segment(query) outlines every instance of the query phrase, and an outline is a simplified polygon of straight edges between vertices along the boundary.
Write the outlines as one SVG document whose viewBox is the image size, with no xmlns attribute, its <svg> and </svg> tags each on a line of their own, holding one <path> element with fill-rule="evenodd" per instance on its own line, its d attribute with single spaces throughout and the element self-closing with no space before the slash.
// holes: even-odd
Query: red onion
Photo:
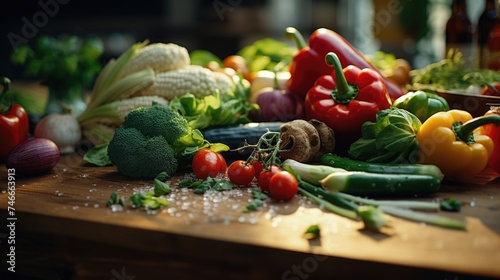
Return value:
<svg viewBox="0 0 500 280">
<path fill-rule="evenodd" d="M 59 162 L 60 155 L 58 146 L 51 140 L 44 138 L 32 138 L 23 142 L 10 151 L 6 160 L 6 167 L 9 169 L 15 169 L 16 174 L 33 175 L 41 174 L 50 171 Z"/>
<path fill-rule="evenodd" d="M 298 101 L 294 95 L 284 90 L 275 89 L 265 92 L 261 93 L 258 95 L 256 103 L 260 106 L 260 110 L 255 117 L 255 121 L 268 122 L 276 121 L 280 121 L 284 122 L 304 117 L 303 116 L 303 107 L 302 103 Z"/>
</svg>

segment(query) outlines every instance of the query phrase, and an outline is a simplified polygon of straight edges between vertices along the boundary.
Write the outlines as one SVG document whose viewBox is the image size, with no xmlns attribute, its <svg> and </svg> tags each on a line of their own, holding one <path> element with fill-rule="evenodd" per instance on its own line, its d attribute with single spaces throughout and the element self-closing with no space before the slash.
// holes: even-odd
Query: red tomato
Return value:
<svg viewBox="0 0 500 280">
<path fill-rule="evenodd" d="M 247 164 L 246 161 L 242 160 L 237 160 L 230 164 L 228 168 L 227 172 L 229 180 L 233 183 L 239 185 L 247 185 L 251 183 L 254 178 L 255 174 L 255 169 L 252 164 Z"/>
<path fill-rule="evenodd" d="M 270 180 L 269 190 L 271 197 L 272 197 L 278 200 L 288 201 L 292 199 L 296 195 L 298 191 L 298 183 L 295 177 L 290 172 L 284 171 L 280 171 L 272 176 Z"/>
<path fill-rule="evenodd" d="M 203 180 L 209 177 L 215 178 L 219 173 L 225 173 L 227 166 L 226 162 L 223 156 L 219 153 L 213 151 L 207 148 L 203 148 L 198 151 L 195 155 L 192 162 L 192 166 L 193 172 L 197 178 Z"/>
<path fill-rule="evenodd" d="M 268 192 L 269 190 L 270 180 L 273 175 L 283 170 L 279 167 L 275 165 L 273 165 L 268 169 L 270 170 L 262 171 L 260 174 L 258 178 L 258 184 L 261 190 L 265 192 Z"/>
<path fill-rule="evenodd" d="M 252 164 L 255 170 L 255 174 L 254 176 L 257 180 L 259 176 L 263 170 L 264 167 L 262 162 L 258 161 L 253 161 Z"/>
</svg>

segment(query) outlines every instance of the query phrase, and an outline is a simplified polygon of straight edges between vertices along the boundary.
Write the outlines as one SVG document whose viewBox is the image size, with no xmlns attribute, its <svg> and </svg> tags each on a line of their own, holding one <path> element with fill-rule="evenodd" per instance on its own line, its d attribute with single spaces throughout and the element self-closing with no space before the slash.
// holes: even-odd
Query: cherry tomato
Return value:
<svg viewBox="0 0 500 280">
<path fill-rule="evenodd" d="M 280 171 L 272 176 L 270 180 L 269 191 L 272 198 L 279 200 L 288 201 L 292 199 L 296 195 L 298 191 L 298 183 L 295 177 L 290 172 L 286 171 Z"/>
<path fill-rule="evenodd" d="M 230 164 L 228 168 L 227 172 L 229 180 L 233 183 L 239 185 L 247 185 L 251 183 L 254 178 L 255 173 L 255 169 L 254 168 L 251 164 L 247 164 L 246 161 L 242 160 L 237 160 Z"/>
<path fill-rule="evenodd" d="M 207 148 L 203 148 L 198 151 L 195 155 L 192 162 L 192 166 L 193 172 L 197 178 L 203 180 L 209 177 L 215 178 L 219 173 L 225 173 L 227 166 L 226 162 L 223 156 L 219 153 L 213 151 Z"/>
<path fill-rule="evenodd" d="M 270 165 L 272 166 L 268 169 L 270 170 L 265 170 L 261 172 L 258 178 L 258 184 L 261 190 L 265 192 L 268 192 L 269 190 L 270 180 L 273 175 L 283 170 L 279 167 L 275 165 Z"/>
<path fill-rule="evenodd" d="M 264 168 L 263 163 L 259 161 L 255 160 L 257 161 L 252 161 L 252 164 L 255 170 L 255 174 L 254 176 L 257 180 L 259 176 L 260 175 Z"/>
</svg>

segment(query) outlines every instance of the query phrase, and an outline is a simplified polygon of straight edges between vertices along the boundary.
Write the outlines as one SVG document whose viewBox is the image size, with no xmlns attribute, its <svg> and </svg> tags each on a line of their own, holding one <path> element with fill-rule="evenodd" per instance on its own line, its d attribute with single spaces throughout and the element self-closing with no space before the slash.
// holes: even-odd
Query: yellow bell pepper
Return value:
<svg viewBox="0 0 500 280">
<path fill-rule="evenodd" d="M 487 166 L 488 160 L 493 151 L 494 143 L 490 137 L 484 134 L 483 125 L 489 123 L 500 123 L 500 116 L 486 116 L 478 117 L 473 119 L 469 112 L 462 110 L 450 110 L 445 112 L 438 112 L 427 119 L 422 125 L 417 133 L 416 138 L 419 144 L 419 149 L 417 157 L 417 162 L 427 164 L 433 164 L 439 167 L 444 175 L 444 179 L 452 181 L 466 181 L 472 178 L 479 173 Z"/>
</svg>

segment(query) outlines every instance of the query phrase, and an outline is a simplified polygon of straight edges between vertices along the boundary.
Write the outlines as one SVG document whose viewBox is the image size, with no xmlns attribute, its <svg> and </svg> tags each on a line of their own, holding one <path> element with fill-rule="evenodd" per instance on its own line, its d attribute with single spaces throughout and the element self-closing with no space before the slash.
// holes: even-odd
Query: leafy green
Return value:
<svg viewBox="0 0 500 280">
<path fill-rule="evenodd" d="M 11 61 L 15 64 L 24 65 L 24 76 L 40 78 L 43 84 L 49 87 L 49 100 L 47 103 L 47 113 L 59 112 L 58 110 L 62 111 L 61 103 L 80 114 L 84 109 L 83 90 L 91 85 L 95 77 L 102 68 L 99 59 L 104 50 L 103 42 L 97 38 L 83 38 L 75 36 L 60 37 L 40 36 L 33 48 L 27 44 L 21 44 L 14 49 L 11 55 Z"/>
<path fill-rule="evenodd" d="M 259 40 L 258 40 L 240 50 L 237 54 L 245 58 L 248 63 L 248 65 L 250 72 L 256 72 L 261 70 L 278 71 L 285 71 L 291 62 L 296 51 L 296 48 L 289 45 L 284 42 L 279 41 L 272 38 L 264 38 Z"/>
<path fill-rule="evenodd" d="M 404 162 L 409 163 L 415 161 L 412 157 L 415 151 L 418 150 L 418 143 L 416 139 L 416 135 L 421 125 L 421 121 L 413 114 L 403 109 L 393 107 L 389 109 L 378 111 L 375 122 L 368 121 L 363 124 L 361 128 L 362 137 L 353 143 L 349 149 L 349 155 L 358 160 L 362 160 L 367 162 L 386 163 L 400 163 Z"/>
<path fill-rule="evenodd" d="M 107 150 L 109 143 L 105 143 L 94 146 L 88 151 L 84 154 L 83 159 L 84 160 L 89 163 L 93 164 L 97 166 L 104 166 L 111 165 L 112 163 L 107 153 Z"/>
<path fill-rule="evenodd" d="M 181 97 L 177 97 L 170 101 L 169 106 L 181 114 L 188 122 L 191 127 L 195 129 L 202 129 L 214 126 L 225 126 L 249 123 L 248 113 L 257 108 L 255 104 L 250 104 L 248 100 L 250 93 L 250 86 L 239 77 L 235 75 L 234 79 L 235 85 L 235 89 L 232 93 L 210 95 L 203 98 L 196 98 L 191 94 L 187 94 Z"/>
</svg>

